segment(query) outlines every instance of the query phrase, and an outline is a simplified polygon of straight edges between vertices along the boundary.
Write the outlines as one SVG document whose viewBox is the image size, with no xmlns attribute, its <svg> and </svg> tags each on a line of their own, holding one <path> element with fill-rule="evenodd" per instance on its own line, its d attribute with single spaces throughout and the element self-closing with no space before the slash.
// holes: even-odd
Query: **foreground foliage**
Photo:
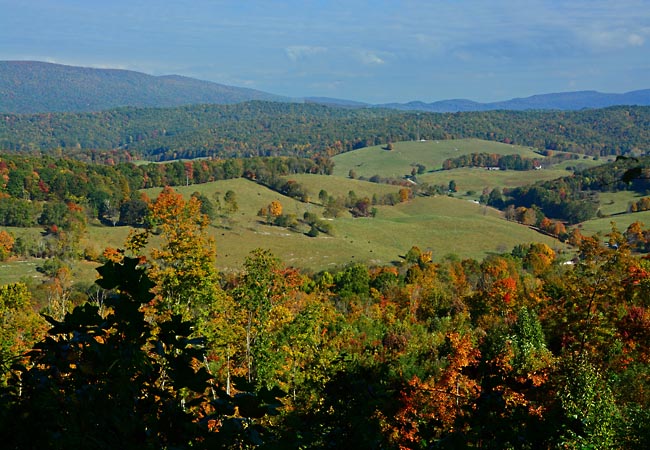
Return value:
<svg viewBox="0 0 650 450">
<path fill-rule="evenodd" d="M 631 254 L 624 236 L 614 228 L 607 238 L 617 245 L 602 246 L 602 239 L 583 237 L 573 264 L 562 264 L 553 250 L 544 244 L 521 245 L 509 254 L 493 255 L 482 261 L 448 258 L 433 264 L 431 252 L 412 247 L 400 267 L 368 267 L 358 262 L 328 273 L 304 274 L 285 266 L 268 251 L 259 249 L 248 256 L 242 273 L 218 277 L 206 271 L 210 284 L 191 283 L 191 275 L 207 265 L 204 260 L 171 253 L 152 261 L 122 256 L 100 269 L 100 285 L 112 292 L 102 304 L 84 303 L 58 320 L 48 317 L 49 334 L 11 368 L 3 395 L 0 429 L 8 448 L 69 448 L 92 444 L 93 448 L 348 448 L 397 449 L 420 448 L 604 449 L 645 448 L 650 444 L 650 302 L 650 261 Z M 188 217 L 177 226 L 189 226 L 194 243 L 203 243 L 201 224 Z M 165 207 L 197 208 L 168 193 Z M 175 231 L 161 226 L 167 251 L 174 247 Z M 196 329 L 204 338 L 193 337 Z"/>
<path fill-rule="evenodd" d="M 45 316 L 51 326 L 47 337 L 30 351 L 25 362 L 13 366 L 8 388 L 3 391 L 3 405 L 0 427 L 4 448 L 106 448 L 229 448 L 263 443 L 267 430 L 252 423 L 252 417 L 260 417 L 275 410 L 276 395 L 268 392 L 262 397 L 243 393 L 233 397 L 220 390 L 204 366 L 203 338 L 191 338 L 192 324 L 177 315 L 155 324 L 146 320 L 142 307 L 154 299 L 150 291 L 153 285 L 138 264 L 138 260 L 126 258 L 121 264 L 109 263 L 98 270 L 103 277 L 97 282 L 102 288 L 116 291 L 103 303 L 108 313 L 100 315 L 100 307 L 89 303 L 76 308 L 61 321 Z"/>
</svg>

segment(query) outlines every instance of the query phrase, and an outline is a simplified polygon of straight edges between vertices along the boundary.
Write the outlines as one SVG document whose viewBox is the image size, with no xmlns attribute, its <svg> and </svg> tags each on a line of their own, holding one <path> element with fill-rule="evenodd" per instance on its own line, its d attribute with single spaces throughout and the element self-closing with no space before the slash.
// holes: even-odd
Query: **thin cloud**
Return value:
<svg viewBox="0 0 650 450">
<path fill-rule="evenodd" d="M 296 45 L 294 46 L 290 46 L 285 48 L 285 52 L 288 58 L 294 62 L 302 59 L 327 52 L 327 48 L 319 46 L 314 46 Z"/>
<path fill-rule="evenodd" d="M 374 52 L 364 51 L 365 52 L 361 52 L 360 57 L 362 63 L 368 65 L 380 65 L 385 64 L 385 61 L 375 53 Z"/>
</svg>

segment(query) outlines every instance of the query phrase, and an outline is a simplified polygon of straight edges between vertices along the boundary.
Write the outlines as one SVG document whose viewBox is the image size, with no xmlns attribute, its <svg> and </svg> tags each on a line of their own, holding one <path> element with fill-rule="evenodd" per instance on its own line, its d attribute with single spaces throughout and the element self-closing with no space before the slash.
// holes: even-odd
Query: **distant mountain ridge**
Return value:
<svg viewBox="0 0 650 450">
<path fill-rule="evenodd" d="M 602 93 L 595 91 L 580 91 L 536 95 L 524 98 L 516 98 L 504 101 L 488 103 L 481 103 L 463 99 L 446 100 L 430 103 L 417 102 L 381 104 L 373 106 L 402 110 L 411 110 L 442 113 L 499 110 L 578 110 L 588 108 L 601 108 L 624 105 L 650 106 L 650 89 L 627 92 L 622 94 Z"/>
<path fill-rule="evenodd" d="M 352 100 L 321 97 L 289 98 L 253 89 L 230 86 L 177 75 L 155 76 L 129 70 L 88 68 L 33 61 L 0 61 L 0 113 L 92 112 L 128 106 L 137 107 L 171 107 L 195 104 L 229 104 L 257 100 L 266 101 L 315 103 L 346 108 L 382 108 L 443 113 L 500 110 L 575 110 L 623 105 L 650 106 L 650 89 L 634 91 L 621 94 L 602 93 L 595 91 L 584 91 L 544 94 L 489 103 L 481 103 L 465 99 L 453 99 L 427 103 L 419 101 L 404 103 L 369 104 Z"/>
<path fill-rule="evenodd" d="M 289 102 L 293 99 L 251 89 L 236 87 L 175 75 L 155 76 L 133 71 L 114 69 L 97 69 L 31 61 L 0 61 L 0 112 L 19 113 L 64 112 L 86 112 L 104 110 L 123 106 L 146 107 L 170 107 L 201 103 L 218 104 L 225 104 L 256 100 Z"/>
</svg>

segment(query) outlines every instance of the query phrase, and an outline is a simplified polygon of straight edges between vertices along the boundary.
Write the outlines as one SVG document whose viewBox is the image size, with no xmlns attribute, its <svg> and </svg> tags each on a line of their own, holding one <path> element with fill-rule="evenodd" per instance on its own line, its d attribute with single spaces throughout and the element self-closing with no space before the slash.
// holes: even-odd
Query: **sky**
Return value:
<svg viewBox="0 0 650 450">
<path fill-rule="evenodd" d="M 650 0 L 427 0 L 397 1 L 321 0 L 283 1 L 263 0 L 0 0 L 0 60 L 34 60 L 89 67 L 129 69 L 154 75 L 176 74 L 235 86 L 252 88 L 289 97 L 321 96 L 375 103 L 418 101 L 430 102 L 458 98 L 487 102 L 546 93 L 588 90 L 617 93 L 650 88 Z"/>
</svg>

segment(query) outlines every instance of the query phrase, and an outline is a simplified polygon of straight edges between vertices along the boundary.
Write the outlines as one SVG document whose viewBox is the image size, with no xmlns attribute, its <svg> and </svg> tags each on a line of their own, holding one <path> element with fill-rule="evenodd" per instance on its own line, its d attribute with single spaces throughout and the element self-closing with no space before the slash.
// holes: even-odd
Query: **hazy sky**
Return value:
<svg viewBox="0 0 650 450">
<path fill-rule="evenodd" d="M 414 100 L 431 101 L 463 97 L 478 101 L 492 101 L 543 93 L 593 89 L 608 93 L 650 88 L 650 0 L 509 0 L 318 1 L 122 0 L 0 0 L 0 60 L 39 60 L 73 65 L 130 69 L 156 75 L 177 74 L 289 96 L 325 96 L 377 103 Z"/>
</svg>

